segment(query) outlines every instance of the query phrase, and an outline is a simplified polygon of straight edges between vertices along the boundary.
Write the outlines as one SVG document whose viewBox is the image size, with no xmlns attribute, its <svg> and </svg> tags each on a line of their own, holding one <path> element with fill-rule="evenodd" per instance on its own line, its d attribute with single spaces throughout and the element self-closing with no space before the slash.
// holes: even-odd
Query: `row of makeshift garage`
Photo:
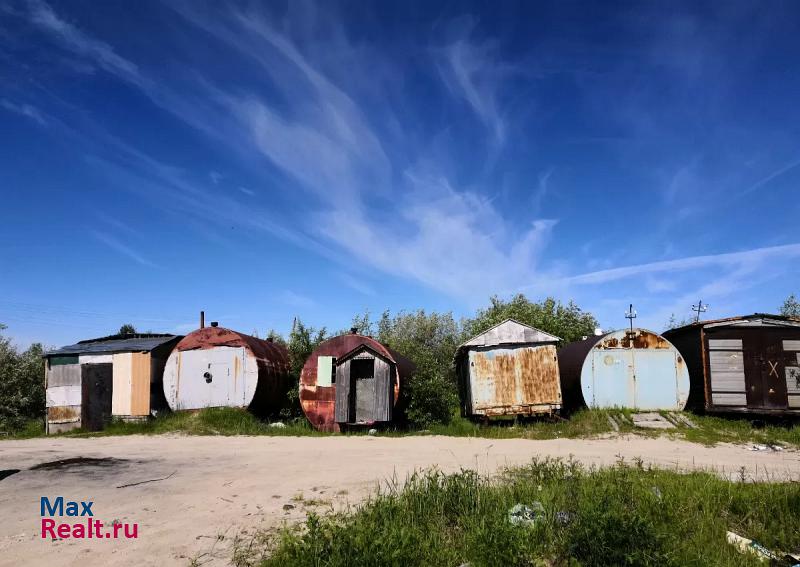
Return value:
<svg viewBox="0 0 800 567">
<path fill-rule="evenodd" d="M 658 334 L 642 329 L 621 330 L 585 338 L 559 348 L 560 338 L 508 319 L 460 345 L 454 357 L 462 415 L 477 418 L 568 413 L 582 407 L 626 407 L 635 409 L 800 414 L 800 320 L 757 313 L 750 316 L 700 322 Z M 109 419 L 140 420 L 164 410 L 180 411 L 216 407 L 244 407 L 264 416 L 285 405 L 289 383 L 289 357 L 283 345 L 212 325 L 183 337 L 160 334 L 117 335 L 84 341 L 46 354 L 47 430 L 50 434 L 75 428 L 100 429 Z M 352 332 L 322 342 L 307 360 L 299 378 L 299 401 L 309 421 L 317 429 L 335 432 L 350 426 L 371 425 L 401 420 L 404 412 L 403 389 L 415 370 L 410 361 L 372 338 Z"/>
</svg>

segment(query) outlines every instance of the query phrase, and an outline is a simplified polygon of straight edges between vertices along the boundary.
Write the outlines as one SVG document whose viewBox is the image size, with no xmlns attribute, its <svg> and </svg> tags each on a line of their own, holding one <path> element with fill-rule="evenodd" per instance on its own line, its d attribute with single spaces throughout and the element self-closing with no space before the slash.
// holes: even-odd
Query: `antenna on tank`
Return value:
<svg viewBox="0 0 800 567">
<path fill-rule="evenodd" d="M 633 305 L 631 304 L 630 303 L 628 312 L 625 313 L 625 318 L 630 320 L 630 333 L 633 334 L 633 321 L 637 316 L 637 312 L 633 309 Z"/>
<path fill-rule="evenodd" d="M 696 312 L 695 322 L 699 322 L 700 318 L 700 314 L 706 312 L 709 306 L 708 304 L 704 305 L 701 299 L 697 305 L 692 305 L 692 311 Z"/>
</svg>

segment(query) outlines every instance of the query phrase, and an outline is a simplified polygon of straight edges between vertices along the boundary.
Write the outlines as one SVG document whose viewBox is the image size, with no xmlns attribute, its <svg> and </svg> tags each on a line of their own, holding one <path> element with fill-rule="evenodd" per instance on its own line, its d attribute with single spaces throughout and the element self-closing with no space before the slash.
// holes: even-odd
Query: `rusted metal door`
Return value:
<svg viewBox="0 0 800 567">
<path fill-rule="evenodd" d="M 759 330 L 747 332 L 743 340 L 744 353 L 748 384 L 747 401 L 749 407 L 771 409 L 785 409 L 788 404 L 782 343 L 780 336 L 772 332 Z"/>
<path fill-rule="evenodd" d="M 105 363 L 101 364 L 87 364 L 81 365 L 82 394 L 82 425 L 86 430 L 97 431 L 102 429 L 111 416 L 112 408 L 113 364 Z"/>
</svg>

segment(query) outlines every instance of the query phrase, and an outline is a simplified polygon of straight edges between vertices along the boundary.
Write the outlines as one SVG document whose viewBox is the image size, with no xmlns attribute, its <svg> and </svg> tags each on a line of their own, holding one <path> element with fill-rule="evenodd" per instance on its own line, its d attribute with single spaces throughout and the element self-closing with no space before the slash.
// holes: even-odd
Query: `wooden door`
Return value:
<svg viewBox="0 0 800 567">
<path fill-rule="evenodd" d="M 782 343 L 780 336 L 773 331 L 768 331 L 757 329 L 743 331 L 743 347 L 747 392 L 747 407 L 757 409 L 785 409 L 788 404 Z"/>
<path fill-rule="evenodd" d="M 112 410 L 113 364 L 103 363 L 105 364 L 87 364 L 81 365 L 82 394 L 82 427 L 91 431 L 97 431 L 102 429 L 111 416 Z"/>
</svg>

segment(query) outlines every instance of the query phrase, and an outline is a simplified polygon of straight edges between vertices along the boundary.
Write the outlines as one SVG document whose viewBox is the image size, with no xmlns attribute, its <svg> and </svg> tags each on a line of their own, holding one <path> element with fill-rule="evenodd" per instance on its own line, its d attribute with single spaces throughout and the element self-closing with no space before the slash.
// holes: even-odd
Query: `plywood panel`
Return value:
<svg viewBox="0 0 800 567">
<path fill-rule="evenodd" d="M 55 406 L 47 408 L 47 417 L 48 423 L 76 423 L 80 426 L 82 411 L 82 406 Z"/>
<path fill-rule="evenodd" d="M 46 391 L 46 407 L 69 406 L 80 406 L 82 398 L 80 385 L 74 385 L 70 386 L 66 386 L 48 387 Z"/>
<path fill-rule="evenodd" d="M 150 407 L 150 353 L 133 353 L 131 357 L 131 406 L 129 415 L 136 416 L 144 416 L 149 415 Z"/>
<path fill-rule="evenodd" d="M 316 385 L 319 387 L 330 387 L 332 384 L 332 374 L 334 370 L 333 364 L 334 358 L 333 356 L 318 356 L 317 361 L 318 361 L 317 368 L 317 380 Z"/>
<path fill-rule="evenodd" d="M 709 339 L 709 349 L 734 349 L 741 350 L 742 348 L 742 339 Z"/>
<path fill-rule="evenodd" d="M 133 353 L 118 353 L 113 355 L 113 378 L 112 401 L 112 415 L 131 415 L 132 372 L 132 359 Z"/>
<path fill-rule="evenodd" d="M 789 393 L 800 394 L 800 367 L 795 367 L 788 366 L 785 368 L 787 391 Z"/>
<path fill-rule="evenodd" d="M 740 394 L 720 393 L 712 392 L 712 405 L 717 406 L 746 406 L 746 394 L 742 393 Z"/>
<path fill-rule="evenodd" d="M 716 370 L 725 371 L 744 371 L 743 353 L 740 351 L 711 351 L 709 354 L 709 361 L 712 373 Z"/>
<path fill-rule="evenodd" d="M 80 365 L 76 364 L 64 365 L 52 366 L 46 372 L 46 381 L 47 387 L 77 386 L 80 387 L 81 383 L 81 376 Z"/>
<path fill-rule="evenodd" d="M 105 354 L 103 355 L 79 355 L 79 364 L 92 364 L 113 363 L 113 354 Z"/>
<path fill-rule="evenodd" d="M 337 365 L 336 371 L 335 408 L 335 421 L 341 423 L 346 423 L 350 421 L 350 389 L 351 385 L 350 374 L 350 360 L 346 360 L 344 363 Z"/>
</svg>

